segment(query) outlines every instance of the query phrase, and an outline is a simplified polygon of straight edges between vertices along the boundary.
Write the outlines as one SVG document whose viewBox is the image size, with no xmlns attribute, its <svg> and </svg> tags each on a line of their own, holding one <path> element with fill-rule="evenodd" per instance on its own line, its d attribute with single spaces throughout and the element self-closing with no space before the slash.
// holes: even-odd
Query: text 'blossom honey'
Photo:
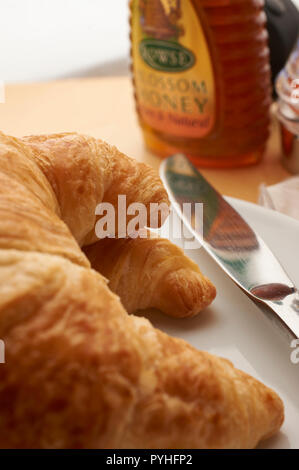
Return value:
<svg viewBox="0 0 299 470">
<path fill-rule="evenodd" d="M 131 0 L 131 27 L 133 76 L 137 109 L 147 147 L 162 158 L 178 152 L 186 153 L 197 166 L 222 167 L 240 166 L 256 163 L 262 156 L 268 135 L 271 94 L 269 57 L 263 0 Z"/>
</svg>

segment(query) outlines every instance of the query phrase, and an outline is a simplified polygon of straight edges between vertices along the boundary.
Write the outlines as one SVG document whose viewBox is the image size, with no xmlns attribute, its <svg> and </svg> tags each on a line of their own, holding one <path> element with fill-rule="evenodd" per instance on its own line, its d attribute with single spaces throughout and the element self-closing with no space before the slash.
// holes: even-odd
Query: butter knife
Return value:
<svg viewBox="0 0 299 470">
<path fill-rule="evenodd" d="M 160 167 L 160 176 L 166 188 L 173 207 L 189 230 L 224 271 L 261 309 L 287 336 L 289 340 L 299 337 L 299 297 L 297 289 L 273 253 L 262 239 L 248 224 L 240 215 L 205 179 L 184 155 L 176 154 L 163 161 Z M 191 214 L 193 213 L 197 202 L 203 203 L 202 227 L 199 231 L 193 217 L 186 217 L 184 211 L 184 203 L 190 203 L 192 208 Z"/>
</svg>

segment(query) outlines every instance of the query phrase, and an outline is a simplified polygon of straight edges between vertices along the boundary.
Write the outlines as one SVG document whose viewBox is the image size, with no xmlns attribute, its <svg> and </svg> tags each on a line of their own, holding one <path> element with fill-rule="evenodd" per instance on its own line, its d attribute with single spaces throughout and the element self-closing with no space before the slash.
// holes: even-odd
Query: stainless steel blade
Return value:
<svg viewBox="0 0 299 470">
<path fill-rule="evenodd" d="M 184 155 L 178 154 L 170 157 L 162 162 L 160 169 L 161 178 L 168 192 L 171 203 L 191 232 L 207 251 L 238 286 L 276 322 L 283 328 L 290 338 L 299 338 L 299 297 L 297 289 L 273 253 L 261 238 L 212 186 L 203 177 Z M 198 230 L 194 222 L 194 217 L 186 218 L 183 211 L 183 204 L 188 203 L 194 206 L 199 202 L 203 203 L 203 225 L 202 230 Z"/>
</svg>

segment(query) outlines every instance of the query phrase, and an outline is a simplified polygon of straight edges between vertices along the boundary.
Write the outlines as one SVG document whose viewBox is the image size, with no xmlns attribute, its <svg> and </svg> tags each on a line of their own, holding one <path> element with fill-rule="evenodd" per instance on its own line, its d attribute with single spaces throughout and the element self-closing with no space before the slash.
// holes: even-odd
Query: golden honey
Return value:
<svg viewBox="0 0 299 470">
<path fill-rule="evenodd" d="M 146 145 L 151 151 L 163 157 L 179 152 L 186 153 L 197 166 L 216 167 L 229 167 L 249 165 L 258 162 L 263 154 L 269 131 L 269 107 L 271 103 L 271 87 L 269 57 L 263 0 L 131 0 L 131 45 L 133 80 L 137 110 Z"/>
</svg>

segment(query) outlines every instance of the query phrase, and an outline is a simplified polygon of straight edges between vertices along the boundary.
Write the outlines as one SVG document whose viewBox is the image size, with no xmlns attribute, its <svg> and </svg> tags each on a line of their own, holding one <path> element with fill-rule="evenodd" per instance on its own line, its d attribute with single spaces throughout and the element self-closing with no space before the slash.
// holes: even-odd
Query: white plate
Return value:
<svg viewBox="0 0 299 470">
<path fill-rule="evenodd" d="M 203 249 L 185 251 L 198 264 L 201 270 L 210 278 L 217 288 L 217 297 L 210 307 L 193 319 L 171 319 L 157 312 L 150 313 L 150 319 L 154 325 L 173 336 L 181 337 L 197 348 L 228 358 L 239 368 L 254 376 L 277 391 L 285 403 L 285 421 L 281 431 L 278 435 L 262 443 L 260 448 L 299 448 L 299 364 L 292 363 L 291 358 L 292 349 L 285 338 L 270 322 L 263 314 L 229 278 L 222 271 Z M 299 285 L 299 270 L 298 261 L 299 239 L 299 222 L 289 217 L 244 201 L 228 198 L 229 201 L 262 237 L 279 259 L 296 285 Z"/>
</svg>

